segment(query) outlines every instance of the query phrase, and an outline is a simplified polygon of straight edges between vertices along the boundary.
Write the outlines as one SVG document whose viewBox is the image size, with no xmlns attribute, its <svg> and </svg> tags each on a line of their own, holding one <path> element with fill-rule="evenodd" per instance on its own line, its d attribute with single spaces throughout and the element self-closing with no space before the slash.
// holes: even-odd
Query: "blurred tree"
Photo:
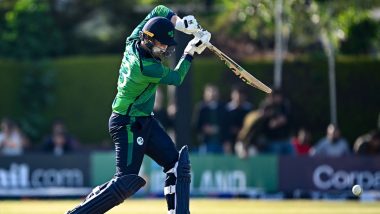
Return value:
<svg viewBox="0 0 380 214">
<path fill-rule="evenodd" d="M 380 6 L 380 1 L 372 0 L 337 0 L 333 1 L 321 0 L 285 0 L 283 6 L 283 12 L 282 16 L 283 20 L 282 31 L 284 37 L 285 49 L 294 52 L 315 51 L 315 47 L 319 45 L 321 30 L 326 31 L 331 38 L 334 46 L 339 49 L 341 42 L 348 38 L 349 27 L 369 18 L 368 13 L 370 10 Z M 247 53 L 252 53 L 255 49 L 250 47 L 249 43 L 264 52 L 273 50 L 274 42 L 274 32 L 275 28 L 274 21 L 274 0 L 237 0 L 233 1 L 225 0 L 215 0 L 213 8 L 217 8 L 217 13 L 213 13 L 209 14 L 208 21 L 204 24 L 206 28 L 214 32 L 218 32 L 218 36 L 224 44 L 228 44 L 225 38 L 229 36 L 229 40 L 235 40 L 234 44 L 241 53 L 245 49 Z M 239 41 L 244 44 L 245 48 L 239 45 Z"/>
<path fill-rule="evenodd" d="M 330 108 L 330 123 L 338 125 L 337 106 L 335 74 L 335 60 L 337 52 L 338 52 L 342 42 L 346 37 L 349 27 L 368 17 L 368 11 L 375 6 L 374 2 L 372 0 L 362 1 L 354 1 L 350 4 L 346 1 L 327 1 L 321 0 L 319 1 L 310 2 L 307 9 L 309 16 L 314 24 L 315 28 L 314 28 L 319 36 L 324 51 L 327 57 L 328 61 L 329 88 Z M 379 4 L 378 0 L 376 4 Z"/>
<path fill-rule="evenodd" d="M 56 26 L 54 20 L 51 15 L 50 5 L 48 0 L 19 0 L 15 1 L 7 0 L 3 0 L 0 12 L 5 15 L 2 18 L 2 25 L 0 31 L 0 55 L 4 57 L 13 58 L 20 62 L 27 71 L 23 76 L 21 89 L 20 100 L 23 110 L 23 114 L 19 115 L 22 128 L 31 139 L 35 142 L 43 135 L 43 132 L 48 123 L 45 113 L 52 101 L 52 94 L 51 89 L 54 84 L 54 74 L 48 66 L 50 57 L 60 54 L 62 50 L 62 38 L 60 32 Z"/>
<path fill-rule="evenodd" d="M 248 55 L 257 52 L 264 53 L 273 51 L 275 26 L 274 17 L 274 0 L 195 0 L 191 1 L 181 0 L 122 0 L 118 1 L 96 0 L 79 1 L 75 0 L 51 0 L 31 1 L 1 0 L 0 9 L 0 32 L 1 36 L 0 49 L 3 56 L 17 43 L 14 37 L 19 31 L 22 22 L 29 19 L 25 33 L 34 33 L 33 28 L 38 32 L 49 32 L 37 37 L 46 42 L 47 48 L 40 50 L 41 54 L 47 53 L 53 55 L 62 54 L 73 54 L 120 53 L 123 48 L 124 39 L 136 24 L 155 6 L 159 4 L 167 5 L 176 11 L 180 10 L 187 14 L 193 14 L 199 19 L 202 26 L 212 32 L 214 42 L 221 43 L 226 48 L 241 56 Z M 333 36 L 332 42 L 339 49 L 341 41 L 349 39 L 351 44 L 355 41 L 354 34 L 349 33 L 350 26 L 358 24 L 361 20 L 368 19 L 368 11 L 380 5 L 380 1 L 374 0 L 337 0 L 333 1 L 319 0 L 285 0 L 283 6 L 282 21 L 283 19 L 282 31 L 285 53 L 289 51 L 295 53 L 315 51 L 319 52 L 320 31 L 318 25 L 335 29 L 328 34 Z M 27 2 L 39 2 L 39 8 L 29 8 L 29 13 L 40 15 L 26 17 L 15 7 L 16 3 L 20 9 L 26 11 Z M 17 44 L 33 44 L 38 44 L 23 37 Z M 18 48 L 19 55 L 26 55 L 25 50 Z M 372 40 L 379 39 L 377 34 Z M 54 44 L 55 38 L 60 42 Z"/>
<path fill-rule="evenodd" d="M 57 25 L 63 33 L 65 44 L 65 54 L 77 54 L 84 53 L 88 54 L 105 53 L 120 53 L 124 48 L 124 40 L 133 29 L 143 18 L 147 14 L 140 14 L 134 11 L 136 0 L 109 1 L 105 0 L 88 0 L 84 1 L 68 0 L 52 0 L 51 5 Z"/>
<path fill-rule="evenodd" d="M 366 54 L 376 52 L 378 52 L 379 48 L 380 41 L 380 24 L 375 21 L 371 19 L 367 18 L 355 24 L 354 24 L 349 27 L 347 35 L 347 39 L 342 42 L 341 52 L 345 54 Z"/>
<path fill-rule="evenodd" d="M 4 14 L 2 27 L 0 31 L 0 54 L 1 56 L 25 59 L 35 59 L 45 57 L 58 55 L 62 49 L 62 42 L 60 33 L 53 20 L 50 11 L 48 0 L 19 0 L 15 1 L 5 0 L 1 5 L 2 13 Z"/>
</svg>

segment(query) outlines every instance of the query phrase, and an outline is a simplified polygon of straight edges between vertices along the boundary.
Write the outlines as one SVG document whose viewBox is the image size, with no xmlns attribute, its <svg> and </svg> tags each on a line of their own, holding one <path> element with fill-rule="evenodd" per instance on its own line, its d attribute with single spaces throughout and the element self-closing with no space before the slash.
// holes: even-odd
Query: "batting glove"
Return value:
<svg viewBox="0 0 380 214">
<path fill-rule="evenodd" d="M 190 15 L 183 17 L 182 19 L 178 17 L 176 21 L 175 28 L 177 30 L 183 32 L 187 34 L 192 34 L 200 30 L 199 29 L 198 23 L 194 16 Z"/>
<path fill-rule="evenodd" d="M 211 39 L 211 35 L 208 31 L 202 30 L 202 32 L 195 35 L 195 37 L 190 41 L 185 49 L 184 53 L 187 54 L 194 55 L 194 53 L 196 53 L 201 54 L 205 49 L 209 43 L 210 39 Z"/>
</svg>

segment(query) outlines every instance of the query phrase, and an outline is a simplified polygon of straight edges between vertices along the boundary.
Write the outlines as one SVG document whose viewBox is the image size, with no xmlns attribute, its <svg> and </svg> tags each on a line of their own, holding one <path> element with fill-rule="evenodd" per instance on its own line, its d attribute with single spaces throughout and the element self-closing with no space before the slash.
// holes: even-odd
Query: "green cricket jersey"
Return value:
<svg viewBox="0 0 380 214">
<path fill-rule="evenodd" d="M 139 37 L 139 33 L 147 21 L 152 18 L 159 16 L 168 18 L 170 20 L 174 13 L 167 7 L 161 5 L 154 8 L 147 16 L 134 30 L 131 35 L 127 38 L 125 51 L 119 71 L 118 85 L 117 88 L 118 91 L 112 105 L 113 112 L 130 116 L 147 116 L 152 113 L 155 99 L 155 95 L 158 84 L 177 85 L 181 84 L 186 74 L 190 68 L 192 57 L 191 55 L 184 55 L 180 60 L 174 70 L 163 65 L 160 60 L 152 57 L 150 53 L 141 48 L 138 44 L 140 42 Z"/>
</svg>

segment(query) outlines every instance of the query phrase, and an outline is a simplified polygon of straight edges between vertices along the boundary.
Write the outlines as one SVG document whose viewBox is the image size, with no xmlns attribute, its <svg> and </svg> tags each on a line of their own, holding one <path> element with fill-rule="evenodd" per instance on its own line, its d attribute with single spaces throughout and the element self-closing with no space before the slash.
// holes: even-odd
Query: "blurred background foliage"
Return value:
<svg viewBox="0 0 380 214">
<path fill-rule="evenodd" d="M 233 52 L 241 56 L 256 54 L 264 54 L 273 50 L 274 42 L 274 0 L 205 0 L 183 1 L 143 0 L 121 0 L 117 1 L 97 0 L 0 0 L 0 55 L 7 57 L 48 57 L 76 54 L 119 53 L 124 49 L 121 45 L 128 34 L 155 5 L 162 4 L 167 5 L 177 12 L 187 14 L 193 14 L 199 19 L 202 26 L 213 33 L 213 40 L 217 43 L 223 42 L 226 51 Z M 337 50 L 342 54 L 378 54 L 380 38 L 378 16 L 374 15 L 380 2 L 375 0 L 285 0 L 283 7 L 283 25 L 282 30 L 286 44 L 285 50 L 291 53 L 323 52 L 320 46 L 320 38 L 321 32 L 327 32 Z M 363 33 L 363 28 L 371 32 Z"/>
<path fill-rule="evenodd" d="M 98 55 L 96 56 L 74 56 L 55 59 L 48 63 L 42 61 L 40 65 L 48 68 L 42 72 L 26 70 L 31 64 L 0 59 L 0 97 L 8 102 L 2 102 L 0 106 L 0 115 L 6 115 L 16 118 L 31 121 L 26 127 L 29 134 L 38 135 L 49 131 L 46 123 L 58 118 L 64 119 L 71 131 L 84 143 L 97 143 L 101 140 L 108 139 L 107 122 L 111 111 L 110 107 L 116 91 L 117 72 L 121 57 L 117 55 Z M 375 127 L 379 110 L 380 97 L 379 92 L 380 72 L 378 72 L 380 61 L 367 58 L 368 57 L 337 57 L 337 90 L 339 119 L 342 132 L 352 144 L 357 136 Z M 297 58 L 299 59 L 284 62 L 283 90 L 291 102 L 291 107 L 294 114 L 294 128 L 307 127 L 312 131 L 315 140 L 322 136 L 329 121 L 328 109 L 329 103 L 328 95 L 327 66 L 325 59 L 311 60 L 307 58 Z M 193 84 L 191 101 L 193 105 L 202 99 L 203 89 L 206 84 L 212 83 L 220 87 L 222 100 L 229 100 L 231 86 L 240 82 L 224 64 L 214 58 L 210 57 L 194 59 L 193 72 Z M 254 71 L 255 76 L 266 83 L 270 83 L 272 79 L 273 62 L 266 60 L 250 60 L 242 60 L 241 65 L 249 71 Z M 248 100 L 257 107 L 266 95 L 260 91 L 249 88 Z M 31 72 L 36 77 L 45 77 L 38 80 L 29 79 L 30 75 Z M 28 93 L 28 90 L 42 91 L 40 93 Z M 34 114 L 29 113 L 28 108 L 36 109 Z M 19 81 L 23 76 L 27 76 L 23 82 Z M 34 85 L 40 85 L 40 88 L 33 89 Z M 36 113 L 44 116 L 35 118 Z M 20 95 L 26 100 L 20 100 Z M 44 129 L 36 129 L 40 126 Z M 46 79 L 48 75 L 52 77 Z"/>
<path fill-rule="evenodd" d="M 49 5 L 47 1 L 29 0 L 19 0 L 15 1 L 4 1 L 0 2 L 2 14 L 0 37 L 1 47 L 1 56 L 23 59 L 34 59 L 57 55 L 62 52 L 62 34 L 51 17 Z"/>
<path fill-rule="evenodd" d="M 158 4 L 165 4 L 181 15 L 194 14 L 204 28 L 212 32 L 212 42 L 234 59 L 248 60 L 244 65 L 252 69 L 265 82 L 270 82 L 275 37 L 274 0 L 168 0 L 120 0 L 116 1 L 102 0 L 0 0 L 0 88 L 12 91 L 12 97 L 0 89 L 1 98 L 7 100 L 7 105 L 0 106 L 0 112 L 19 118 L 22 127 L 33 140 L 38 140 L 47 129 L 49 121 L 56 117 L 68 118 L 69 125 L 87 142 L 107 136 L 105 122 L 109 114 L 109 106 L 114 94 L 109 91 L 114 91 L 113 81 L 106 82 L 100 80 L 115 78 L 108 72 L 114 72 L 119 65 L 118 60 L 123 52 L 125 39 L 137 24 Z M 354 70 L 350 74 L 366 69 L 374 69 L 373 60 L 379 58 L 380 44 L 380 0 L 283 0 L 282 29 L 286 58 L 284 78 L 284 89 L 291 93 L 296 107 L 305 121 L 306 125 L 315 124 L 317 132 L 322 133 L 328 120 L 327 105 L 327 89 L 313 100 L 309 99 L 310 105 L 302 106 L 310 93 L 305 88 L 312 80 L 305 78 L 297 81 L 294 76 L 315 75 L 305 72 L 313 69 L 317 74 L 319 70 L 326 71 L 326 67 L 315 69 L 321 62 L 325 54 L 320 41 L 327 39 L 333 46 L 338 57 L 345 55 L 360 55 L 365 58 L 358 69 L 352 61 L 356 57 L 348 57 L 351 61 L 346 64 L 342 60 L 337 64 L 338 90 L 338 99 L 345 98 L 349 99 L 351 92 L 360 98 L 365 90 L 376 90 L 376 85 L 363 86 L 361 91 L 349 89 L 353 81 L 342 68 Z M 207 70 L 215 74 L 195 78 L 193 103 L 201 99 L 201 91 L 205 80 L 216 80 L 220 70 L 227 70 L 221 62 L 203 60 L 193 66 L 195 70 Z M 347 105 L 338 106 L 343 124 L 342 129 L 353 137 L 361 132 L 351 132 L 357 124 L 348 122 L 349 114 L 358 117 L 358 108 Z M 369 128 L 373 123 L 370 115 L 378 113 L 378 98 L 368 97 L 372 106 L 365 108 L 370 109 L 364 119 L 356 118 L 357 123 L 365 122 L 361 127 Z M 103 69 L 106 73 L 102 73 L 103 79 L 81 78 L 75 76 L 91 73 L 94 67 Z M 86 92 L 88 98 L 77 98 L 78 104 L 69 101 L 77 90 Z M 311 116 L 316 108 L 324 109 L 324 115 Z M 100 104 L 93 90 L 102 95 L 104 99 Z M 77 55 L 90 55 L 95 59 L 85 60 Z M 222 87 L 223 97 L 228 98 L 228 88 Z M 253 99 L 256 103 L 262 94 L 254 92 Z M 83 126 L 76 123 L 79 117 L 82 121 L 91 121 Z M 368 77 L 372 75 L 371 70 L 365 76 L 365 81 L 376 80 Z M 302 86 L 306 91 L 293 92 Z M 68 103 L 57 105 L 65 99 Z M 251 64 L 266 64 L 256 67 Z M 82 85 L 82 81 L 87 81 L 87 86 Z M 323 79 L 326 88 L 327 81 Z M 104 130 L 98 132 L 91 130 Z M 10 70 L 14 75 L 9 75 Z"/>
</svg>

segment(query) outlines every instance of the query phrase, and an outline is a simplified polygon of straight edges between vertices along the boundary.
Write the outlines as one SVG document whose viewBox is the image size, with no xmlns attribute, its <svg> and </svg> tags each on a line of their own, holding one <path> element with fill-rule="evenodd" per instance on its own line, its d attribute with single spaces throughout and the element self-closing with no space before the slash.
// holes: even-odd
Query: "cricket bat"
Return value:
<svg viewBox="0 0 380 214">
<path fill-rule="evenodd" d="M 219 57 L 234 73 L 236 75 L 244 82 L 249 85 L 254 87 L 265 92 L 269 94 L 270 93 L 272 92 L 271 88 L 270 88 L 264 84 L 248 72 L 229 57 L 213 45 L 211 43 L 207 43 L 209 44 L 206 44 L 209 50 Z"/>
</svg>

